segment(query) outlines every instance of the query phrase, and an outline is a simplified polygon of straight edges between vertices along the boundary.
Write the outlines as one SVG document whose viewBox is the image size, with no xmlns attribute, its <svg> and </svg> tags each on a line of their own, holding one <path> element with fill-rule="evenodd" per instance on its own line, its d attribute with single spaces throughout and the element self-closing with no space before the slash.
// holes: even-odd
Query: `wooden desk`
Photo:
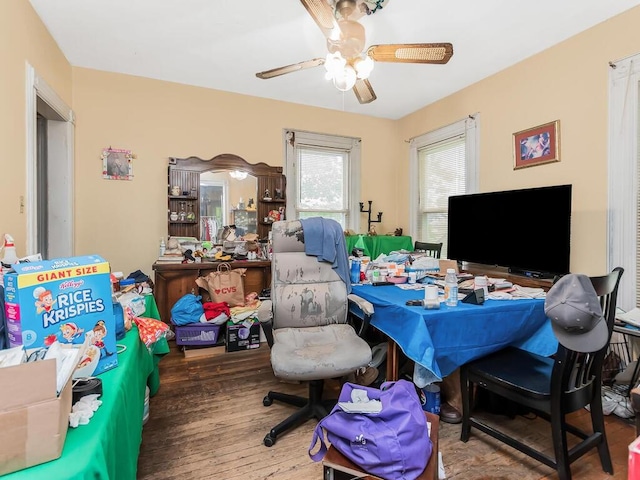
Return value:
<svg viewBox="0 0 640 480">
<path fill-rule="evenodd" d="M 195 282 L 196 278 L 206 275 L 212 271 L 216 271 L 220 262 L 201 262 L 203 263 L 180 264 L 168 264 L 154 263 L 152 268 L 155 272 L 155 284 L 154 293 L 161 319 L 166 323 L 170 323 L 171 309 L 177 300 L 189 293 L 198 294 L 199 288 Z M 228 262 L 232 269 L 243 268 L 247 269 L 244 279 L 245 294 L 254 291 L 258 293 L 264 288 L 269 287 L 271 282 L 271 261 L 238 261 Z"/>
<path fill-rule="evenodd" d="M 351 480 L 355 477 L 364 480 L 381 480 L 378 476 L 368 475 L 361 468 L 355 465 L 334 448 L 331 446 L 328 450 L 323 460 L 323 464 L 324 480 Z M 417 480 L 438 480 L 438 446 L 439 416 L 425 411 L 426 418 L 431 424 L 430 438 L 433 445 L 432 453 L 428 463 L 423 473 L 419 476 Z"/>
</svg>

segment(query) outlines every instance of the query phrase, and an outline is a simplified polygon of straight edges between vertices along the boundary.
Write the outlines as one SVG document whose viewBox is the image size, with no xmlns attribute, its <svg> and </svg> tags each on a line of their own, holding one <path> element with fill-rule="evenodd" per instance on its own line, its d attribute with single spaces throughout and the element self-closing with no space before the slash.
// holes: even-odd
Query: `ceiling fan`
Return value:
<svg viewBox="0 0 640 480">
<path fill-rule="evenodd" d="M 317 58 L 257 73 L 257 78 L 268 79 L 301 70 L 324 65 L 327 71 L 326 77 L 332 80 L 337 89 L 343 91 L 353 90 L 360 104 L 370 103 L 377 98 L 368 78 L 376 62 L 446 64 L 453 54 L 453 46 L 449 43 L 387 44 L 371 46 L 365 50 L 365 28 L 356 20 L 364 15 L 372 13 L 388 0 L 300 0 L 303 5 L 326 37 L 328 53 L 326 58 Z M 376 4 L 373 10 L 368 5 Z"/>
</svg>

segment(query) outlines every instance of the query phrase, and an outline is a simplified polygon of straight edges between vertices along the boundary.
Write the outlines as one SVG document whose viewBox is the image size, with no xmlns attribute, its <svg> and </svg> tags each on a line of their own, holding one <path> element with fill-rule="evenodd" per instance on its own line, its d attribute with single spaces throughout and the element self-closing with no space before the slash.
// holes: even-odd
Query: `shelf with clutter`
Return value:
<svg viewBox="0 0 640 480">
<path fill-rule="evenodd" d="M 244 210 L 249 222 L 245 226 L 255 227 L 255 231 L 261 240 L 266 240 L 271 229 L 271 222 L 263 222 L 271 210 L 279 211 L 281 220 L 284 216 L 286 181 L 282 167 L 276 167 L 261 163 L 252 164 L 237 155 L 229 154 L 221 154 L 207 160 L 196 157 L 180 158 L 170 158 L 168 169 L 168 235 L 195 237 L 202 240 L 216 241 L 217 232 L 226 223 L 240 223 L 236 218 L 241 215 L 240 210 Z M 223 174 L 227 177 L 226 183 L 235 185 L 251 180 L 255 182 L 249 191 L 245 189 L 219 196 L 214 205 L 211 195 L 214 187 L 223 189 L 225 183 L 220 180 L 209 181 L 209 177 Z M 241 199 L 232 209 L 227 202 L 226 206 L 220 198 Z M 186 213 L 183 220 L 180 215 L 183 206 Z M 250 199 L 245 206 L 243 199 Z M 191 207 L 194 213 L 191 217 Z"/>
</svg>

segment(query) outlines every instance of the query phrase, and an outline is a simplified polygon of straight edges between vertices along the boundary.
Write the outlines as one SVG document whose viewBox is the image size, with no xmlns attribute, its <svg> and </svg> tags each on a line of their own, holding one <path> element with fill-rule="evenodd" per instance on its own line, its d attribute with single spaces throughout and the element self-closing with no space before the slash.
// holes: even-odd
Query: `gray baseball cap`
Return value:
<svg viewBox="0 0 640 480">
<path fill-rule="evenodd" d="M 544 308 L 546 314 L 552 322 L 552 328 L 560 344 L 569 349 L 580 352 L 596 352 L 603 348 L 609 341 L 609 332 L 598 297 L 588 276 L 581 274 L 568 274 L 557 281 L 547 293 Z"/>
</svg>

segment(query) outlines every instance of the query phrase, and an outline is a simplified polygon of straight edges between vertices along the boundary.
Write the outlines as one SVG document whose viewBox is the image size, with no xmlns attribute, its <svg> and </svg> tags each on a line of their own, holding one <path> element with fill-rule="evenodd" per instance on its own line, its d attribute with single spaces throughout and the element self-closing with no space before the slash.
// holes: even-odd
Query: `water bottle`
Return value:
<svg viewBox="0 0 640 480">
<path fill-rule="evenodd" d="M 445 304 L 448 306 L 457 306 L 458 300 L 458 288 L 457 277 L 454 269 L 450 268 L 447 271 L 445 278 Z"/>
<path fill-rule="evenodd" d="M 3 277 L 5 273 L 11 270 L 11 265 L 17 263 L 18 259 L 17 255 L 14 241 L 11 235 L 5 234 L 5 239 L 3 247 L 3 256 L 1 260 L 2 264 L 0 267 L 0 285 L 4 285 L 4 281 Z"/>
<path fill-rule="evenodd" d="M 3 274 L 12 269 L 11 268 L 12 264 L 18 263 L 18 257 L 17 255 L 14 241 L 11 235 L 5 233 L 4 237 L 5 237 L 3 248 L 3 256 L 1 260 L 2 264 L 1 269 Z"/>
<path fill-rule="evenodd" d="M 160 241 L 159 254 L 159 256 L 163 256 L 165 253 L 166 249 L 166 245 L 164 239 L 164 237 L 162 237 Z"/>
<path fill-rule="evenodd" d="M 351 265 L 350 275 L 350 279 L 352 284 L 356 284 L 360 282 L 360 260 L 356 259 L 353 259 Z"/>
</svg>

